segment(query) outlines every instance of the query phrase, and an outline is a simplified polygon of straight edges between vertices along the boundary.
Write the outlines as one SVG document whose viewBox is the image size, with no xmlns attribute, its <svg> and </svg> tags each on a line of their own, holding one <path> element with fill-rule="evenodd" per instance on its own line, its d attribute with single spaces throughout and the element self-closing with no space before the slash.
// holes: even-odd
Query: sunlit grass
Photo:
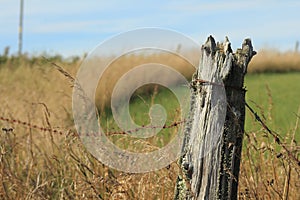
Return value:
<svg viewBox="0 0 300 200">
<path fill-rule="evenodd" d="M 256 56 L 254 56 L 248 67 L 248 72 L 253 73 L 274 72 L 288 72 L 299 71 L 300 69 L 300 52 L 281 52 L 273 49 L 273 50 L 268 49 L 266 50 L 259 50 Z"/>
<path fill-rule="evenodd" d="M 102 164 L 86 151 L 79 138 L 69 133 L 75 131 L 72 114 L 72 88 L 67 78 L 61 75 L 49 62 L 42 58 L 19 60 L 15 58 L 10 58 L 0 64 L 0 115 L 8 118 L 21 120 L 45 127 L 51 127 L 61 130 L 66 134 L 60 135 L 41 131 L 33 128 L 0 121 L 0 128 L 4 128 L 0 133 L 0 199 L 169 199 L 173 198 L 174 187 L 179 169 L 175 162 L 169 166 L 160 170 L 143 174 L 131 174 L 116 171 Z M 239 195 L 241 199 L 282 199 L 288 197 L 288 199 L 299 199 L 299 167 L 262 127 L 256 123 L 254 117 L 247 113 L 239 189 Z M 248 90 L 246 96 L 247 101 L 270 127 L 283 137 L 282 141 L 299 157 L 299 103 L 300 96 L 299 72 L 282 74 L 272 73 L 264 74 L 247 74 L 245 84 Z M 149 87 L 146 92 L 137 92 L 130 100 L 130 112 L 133 120 L 139 125 L 144 125 L 150 123 L 149 108 L 155 104 L 160 104 L 164 106 L 168 115 L 166 124 L 170 124 L 175 121 L 180 119 L 179 105 L 175 97 L 168 90 Z M 141 140 L 133 140 L 123 135 L 109 135 L 110 139 L 122 148 L 137 152 L 152 151 L 167 144 L 176 133 L 176 127 L 159 132 L 157 136 Z M 182 69 L 188 78 L 192 73 L 192 68 L 180 59 L 167 59 L 167 55 L 156 55 L 156 58 L 138 57 L 124 57 L 117 63 L 116 68 L 121 65 L 129 67 L 133 63 L 143 63 L 152 60 L 158 61 L 162 59 L 168 64 L 175 63 L 177 67 Z M 100 121 L 105 131 L 110 132 L 119 131 L 108 108 L 99 104 Z M 74 77 L 80 65 L 80 60 L 69 62 L 56 58 L 51 60 L 64 68 Z M 258 72 L 254 66 L 258 69 L 270 69 L 270 65 L 264 65 L 254 60 L 249 68 L 249 72 Z M 292 65 L 280 66 L 280 70 L 266 70 L 269 71 L 298 71 L 300 67 L 288 67 L 300 65 Z M 114 81 L 120 76 L 121 72 L 111 74 Z M 106 94 L 103 89 L 99 86 L 98 94 Z M 10 127 L 14 131 L 4 131 Z M 103 105 L 109 105 L 107 100 Z"/>
<path fill-rule="evenodd" d="M 297 119 L 297 111 L 300 106 L 300 73 L 294 72 L 296 73 L 288 73 L 280 74 L 274 73 L 254 74 L 250 74 L 246 76 L 245 84 L 247 89 L 246 99 L 248 103 L 254 107 L 262 116 L 267 123 L 276 131 L 284 135 L 290 130 L 294 127 L 295 120 Z M 246 122 L 246 129 L 251 130 L 253 125 L 252 121 L 253 117 L 248 113 Z M 295 138 L 300 139 L 300 135 L 298 133 Z"/>
</svg>

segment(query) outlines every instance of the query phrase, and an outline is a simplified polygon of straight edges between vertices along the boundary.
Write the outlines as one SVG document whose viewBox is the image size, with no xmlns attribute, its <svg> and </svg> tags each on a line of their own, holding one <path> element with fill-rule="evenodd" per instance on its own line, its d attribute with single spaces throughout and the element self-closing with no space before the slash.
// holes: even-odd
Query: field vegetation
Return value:
<svg viewBox="0 0 300 200">
<path fill-rule="evenodd" d="M 130 174 L 117 171 L 102 164 L 89 154 L 76 134 L 72 113 L 72 85 L 68 77 L 59 72 L 56 65 L 63 67 L 71 76 L 75 77 L 83 58 L 75 57 L 66 60 L 60 56 L 10 56 L 4 53 L 0 58 L 0 180 L 0 199 L 163 199 L 167 200 L 173 198 L 175 182 L 180 170 L 176 162 L 167 167 L 157 171 L 143 174 Z M 295 158 L 300 159 L 300 124 L 300 54 L 293 52 L 279 53 L 281 52 L 264 50 L 258 52 L 251 62 L 246 76 L 245 85 L 247 90 L 246 97 L 248 104 L 252 106 L 271 129 L 280 135 L 280 139 Z M 300 166 L 283 147 L 260 125 L 256 121 L 254 116 L 247 110 L 242 162 L 241 167 L 239 186 L 239 199 L 299 199 L 300 177 Z M 138 151 L 151 151 L 165 145 L 176 132 L 178 126 L 163 130 L 158 136 L 145 140 L 140 139 L 133 141 L 125 135 L 109 134 L 118 131 L 108 107 L 112 88 L 120 76 L 136 65 L 151 62 L 162 62 L 167 65 L 172 66 L 190 80 L 195 69 L 183 59 L 162 53 L 145 55 L 127 55 L 114 62 L 104 79 L 100 80 L 97 90 L 96 100 L 101 119 L 101 123 L 112 141 L 121 147 L 130 149 L 133 143 L 139 147 Z M 178 120 L 178 102 L 168 89 L 153 85 L 149 85 L 138 90 L 132 97 L 130 110 L 133 118 L 140 125 L 149 123 L 148 110 L 151 105 L 158 103 L 165 106 L 168 114 L 167 123 L 171 124 Z M 57 130 L 56 132 L 42 130 L 44 127 Z"/>
</svg>

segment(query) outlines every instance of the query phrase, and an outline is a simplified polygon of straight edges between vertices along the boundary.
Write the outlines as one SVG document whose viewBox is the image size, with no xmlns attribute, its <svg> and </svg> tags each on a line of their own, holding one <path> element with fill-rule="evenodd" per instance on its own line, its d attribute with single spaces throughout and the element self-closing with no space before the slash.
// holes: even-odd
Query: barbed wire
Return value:
<svg viewBox="0 0 300 200">
<path fill-rule="evenodd" d="M 0 120 L 6 122 L 10 124 L 21 125 L 25 127 L 42 131 L 55 133 L 56 134 L 62 135 L 65 133 L 62 131 L 57 129 L 44 127 L 29 123 L 30 122 L 25 122 L 17 119 L 13 119 L 7 118 L 0 116 Z M 9 132 L 13 131 L 13 129 L 11 128 L 2 128 L 2 131 Z"/>
<path fill-rule="evenodd" d="M 267 126 L 256 112 L 245 102 L 245 105 L 254 116 L 256 120 L 257 121 L 261 124 L 264 129 L 274 138 L 276 143 L 282 147 L 287 153 L 290 158 L 291 158 L 296 162 L 299 167 L 300 165 L 300 161 L 288 148 L 281 140 L 278 134 L 273 131 Z"/>
<path fill-rule="evenodd" d="M 180 121 L 176 121 L 170 124 L 165 124 L 162 126 L 145 125 L 141 125 L 140 127 L 134 129 L 123 131 L 111 131 L 105 132 L 105 135 L 123 135 L 133 133 L 143 129 L 168 129 L 172 128 L 177 127 L 182 124 L 187 120 L 182 120 Z M 55 134 L 64 135 L 64 131 L 53 128 L 49 128 L 37 125 L 27 122 L 22 121 L 20 120 L 7 118 L 0 116 L 0 121 L 2 121 L 6 122 L 10 124 L 19 125 L 29 128 L 45 132 L 50 132 Z M 91 134 L 89 133 L 77 133 L 70 131 L 68 132 L 72 134 L 72 135 L 77 136 L 83 135 L 88 136 L 95 136 L 98 134 L 96 133 Z M 14 130 L 11 128 L 2 128 L 2 131 L 6 132 L 10 132 Z"/>
<path fill-rule="evenodd" d="M 276 133 L 270 129 L 267 125 L 261 118 L 247 102 L 245 102 L 245 105 L 255 118 L 255 120 L 259 122 L 264 129 L 274 138 L 275 142 L 283 148 L 291 159 L 299 166 L 300 166 L 300 161 L 292 152 L 288 147 L 280 138 L 279 134 Z M 165 124 L 162 126 L 145 125 L 141 125 L 140 127 L 134 129 L 123 131 L 111 131 L 105 132 L 105 135 L 111 136 L 112 135 L 124 135 L 132 133 L 137 132 L 143 129 L 170 129 L 178 126 L 185 123 L 187 119 L 185 119 L 178 121 L 174 121 L 173 123 L 169 124 Z M 41 131 L 55 133 L 53 134 L 65 135 L 65 131 L 60 130 L 58 129 L 45 127 L 33 124 L 16 119 L 12 119 L 0 116 L 0 121 L 2 121 L 6 122 L 10 124 L 19 125 L 33 129 L 35 129 Z M 88 133 L 81 133 L 73 132 L 69 130 L 67 133 L 77 137 L 82 135 L 87 136 L 96 136 L 97 133 L 92 133 L 94 134 Z M 11 128 L 2 128 L 2 131 L 7 132 L 11 132 L 14 130 Z M 203 81 L 202 79 L 202 83 L 204 83 Z"/>
<path fill-rule="evenodd" d="M 182 120 L 180 121 L 176 121 L 170 124 L 169 125 L 165 124 L 162 126 L 143 125 L 137 128 L 130 130 L 118 132 L 111 132 L 105 133 L 109 135 L 112 134 L 110 135 L 119 134 L 125 134 L 129 133 L 129 134 L 134 132 L 138 132 L 139 130 L 146 129 L 168 129 L 172 128 L 177 127 L 182 124 L 186 122 L 186 120 Z"/>
<path fill-rule="evenodd" d="M 197 83 L 202 86 L 209 85 L 222 87 L 231 88 L 237 90 L 245 91 L 247 90 L 243 87 L 241 87 L 230 85 L 225 85 L 221 83 L 217 83 L 201 79 L 197 78 L 196 78 L 192 80 L 191 85 L 192 87 L 197 85 L 195 84 Z"/>
</svg>

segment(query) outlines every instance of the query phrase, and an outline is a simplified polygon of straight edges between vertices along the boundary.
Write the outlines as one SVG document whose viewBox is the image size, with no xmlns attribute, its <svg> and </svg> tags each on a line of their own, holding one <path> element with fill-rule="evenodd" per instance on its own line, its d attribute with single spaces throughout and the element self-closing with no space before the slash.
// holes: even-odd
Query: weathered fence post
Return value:
<svg viewBox="0 0 300 200">
<path fill-rule="evenodd" d="M 182 170 L 177 179 L 175 193 L 175 199 L 237 199 L 238 179 L 240 164 L 245 115 L 245 91 L 243 84 L 248 64 L 252 57 L 256 53 L 253 49 L 250 39 L 243 40 L 242 48 L 233 53 L 227 36 L 224 43 L 215 43 L 214 37 L 210 36 L 207 41 L 202 47 L 200 62 L 199 67 L 194 75 L 191 85 L 192 94 L 191 101 L 191 108 L 188 122 L 185 128 L 184 142 L 181 156 L 179 163 Z"/>
</svg>

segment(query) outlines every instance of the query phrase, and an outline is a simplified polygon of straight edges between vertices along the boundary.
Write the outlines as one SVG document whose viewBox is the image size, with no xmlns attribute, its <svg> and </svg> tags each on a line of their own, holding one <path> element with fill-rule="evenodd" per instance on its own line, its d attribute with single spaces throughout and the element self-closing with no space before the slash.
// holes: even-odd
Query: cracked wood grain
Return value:
<svg viewBox="0 0 300 200">
<path fill-rule="evenodd" d="M 244 77 L 247 71 L 247 66 L 251 59 L 256 53 L 253 49 L 250 39 L 245 39 L 240 49 L 233 53 L 227 36 L 223 43 L 215 43 L 214 37 L 210 36 L 202 47 L 199 65 L 191 83 L 191 105 L 189 119 L 186 125 L 182 154 L 179 160 L 181 171 L 177 179 L 174 199 L 202 200 L 203 199 L 237 199 L 238 178 L 239 172 L 245 116 L 245 89 L 243 89 Z"/>
</svg>

